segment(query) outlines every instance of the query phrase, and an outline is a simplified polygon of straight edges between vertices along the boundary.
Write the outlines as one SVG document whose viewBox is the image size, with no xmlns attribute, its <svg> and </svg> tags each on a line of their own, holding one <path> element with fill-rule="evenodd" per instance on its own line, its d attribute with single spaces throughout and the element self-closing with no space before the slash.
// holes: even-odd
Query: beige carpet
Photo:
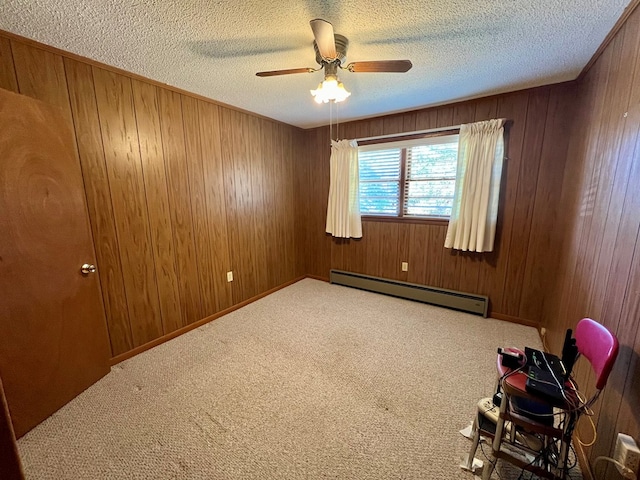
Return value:
<svg viewBox="0 0 640 480">
<path fill-rule="evenodd" d="M 497 346 L 541 346 L 536 329 L 306 279 L 224 317 L 118 365 L 107 376 L 18 441 L 27 479 L 303 479 L 324 478 L 353 479 L 473 479 L 472 475 L 461 470 L 459 464 L 471 443 L 458 432 L 472 421 L 478 399 L 493 394 Z M 513 472 L 497 470 L 505 479 Z"/>
</svg>

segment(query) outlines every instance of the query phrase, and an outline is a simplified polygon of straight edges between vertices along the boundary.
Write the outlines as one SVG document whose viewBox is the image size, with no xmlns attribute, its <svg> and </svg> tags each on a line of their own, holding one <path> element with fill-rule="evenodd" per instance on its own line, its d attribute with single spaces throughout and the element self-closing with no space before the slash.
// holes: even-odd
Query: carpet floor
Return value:
<svg viewBox="0 0 640 480">
<path fill-rule="evenodd" d="M 308 279 L 304 279 L 234 312 L 113 367 L 110 373 L 18 441 L 27 479 L 291 479 L 324 478 L 353 479 L 474 479 L 458 466 L 471 445 L 458 431 L 471 423 L 479 399 L 493 394 L 497 346 L 542 347 L 536 329 Z M 493 478 L 517 478 L 520 472 L 498 468 Z"/>
</svg>

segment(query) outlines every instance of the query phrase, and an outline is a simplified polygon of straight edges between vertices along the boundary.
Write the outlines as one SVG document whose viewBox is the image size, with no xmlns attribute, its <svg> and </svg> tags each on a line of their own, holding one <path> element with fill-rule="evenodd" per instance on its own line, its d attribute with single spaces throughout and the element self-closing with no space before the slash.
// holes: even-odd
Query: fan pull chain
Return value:
<svg viewBox="0 0 640 480">
<path fill-rule="evenodd" d="M 339 106 L 337 103 L 336 108 L 336 141 L 338 141 L 340 140 L 339 133 Z"/>
<path fill-rule="evenodd" d="M 330 143 L 331 145 L 331 140 L 333 140 L 333 102 L 329 101 L 330 115 Z"/>
</svg>

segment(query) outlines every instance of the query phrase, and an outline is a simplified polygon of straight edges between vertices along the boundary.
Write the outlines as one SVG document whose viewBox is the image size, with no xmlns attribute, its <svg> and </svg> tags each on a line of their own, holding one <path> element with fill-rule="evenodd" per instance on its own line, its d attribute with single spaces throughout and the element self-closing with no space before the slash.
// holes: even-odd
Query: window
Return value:
<svg viewBox="0 0 640 480">
<path fill-rule="evenodd" d="M 450 218 L 455 184 L 457 164 L 458 135 L 446 135 L 387 143 L 370 144 L 359 147 L 360 210 L 363 216 L 379 216 L 425 218 Z"/>
</svg>

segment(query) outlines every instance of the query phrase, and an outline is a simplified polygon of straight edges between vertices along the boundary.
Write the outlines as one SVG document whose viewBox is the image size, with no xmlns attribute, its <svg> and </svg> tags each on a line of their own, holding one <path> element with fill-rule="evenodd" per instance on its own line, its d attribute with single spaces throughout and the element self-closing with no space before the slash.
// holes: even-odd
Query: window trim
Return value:
<svg viewBox="0 0 640 480">
<path fill-rule="evenodd" d="M 361 221 L 390 222 L 399 222 L 421 224 L 444 225 L 448 225 L 450 217 L 430 216 L 420 216 L 404 215 L 404 209 L 406 182 L 406 146 L 401 149 L 401 158 L 400 187 L 399 200 L 400 202 L 398 215 L 386 215 L 361 213 Z M 369 139 L 365 141 L 358 141 L 358 148 L 376 145 L 382 146 L 386 144 L 401 143 L 435 137 L 446 137 L 460 134 L 460 127 L 456 127 L 446 130 L 441 130 L 436 132 L 404 135 L 400 133 L 396 136 L 380 138 L 381 139 Z M 376 150 L 374 147 L 366 150 Z"/>
</svg>

